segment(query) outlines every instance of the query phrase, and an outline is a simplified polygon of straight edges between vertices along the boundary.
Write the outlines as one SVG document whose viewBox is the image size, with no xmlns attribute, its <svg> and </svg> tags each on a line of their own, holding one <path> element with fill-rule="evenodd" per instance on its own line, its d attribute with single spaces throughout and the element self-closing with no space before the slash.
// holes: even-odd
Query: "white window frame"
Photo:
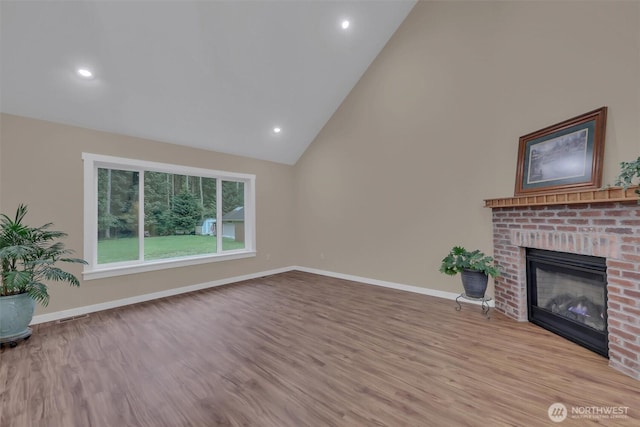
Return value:
<svg viewBox="0 0 640 427">
<path fill-rule="evenodd" d="M 255 209 L 255 175 L 229 172 L 177 165 L 86 153 L 81 153 L 84 164 L 84 257 L 88 263 L 83 270 L 83 279 L 89 280 L 150 271 L 244 258 L 256 256 Z M 144 172 L 156 172 L 203 177 L 216 179 L 217 191 L 217 206 L 222 206 L 222 181 L 238 181 L 244 183 L 245 249 L 222 251 L 222 232 L 216 234 L 218 253 L 186 256 L 178 258 L 157 259 L 144 261 Z M 139 208 L 138 212 L 139 230 L 139 260 L 99 264 L 97 260 L 98 228 L 98 168 L 133 171 L 139 173 Z M 216 224 L 222 224 L 222 208 L 216 211 Z"/>
</svg>

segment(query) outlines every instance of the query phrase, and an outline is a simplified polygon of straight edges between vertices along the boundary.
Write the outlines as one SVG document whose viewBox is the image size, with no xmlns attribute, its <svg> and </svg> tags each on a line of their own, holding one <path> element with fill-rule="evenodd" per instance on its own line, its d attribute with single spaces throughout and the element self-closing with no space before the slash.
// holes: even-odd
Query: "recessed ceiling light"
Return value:
<svg viewBox="0 0 640 427">
<path fill-rule="evenodd" d="M 350 21 L 348 20 L 343 20 L 341 24 L 342 29 L 348 29 L 350 25 Z"/>
<path fill-rule="evenodd" d="M 86 79 L 90 79 L 94 76 L 92 71 L 86 68 L 78 68 L 77 70 L 77 74 L 81 77 Z"/>
<path fill-rule="evenodd" d="M 279 127 L 274 127 L 273 130 L 273 132 L 277 134 L 281 132 L 281 128 Z"/>
</svg>

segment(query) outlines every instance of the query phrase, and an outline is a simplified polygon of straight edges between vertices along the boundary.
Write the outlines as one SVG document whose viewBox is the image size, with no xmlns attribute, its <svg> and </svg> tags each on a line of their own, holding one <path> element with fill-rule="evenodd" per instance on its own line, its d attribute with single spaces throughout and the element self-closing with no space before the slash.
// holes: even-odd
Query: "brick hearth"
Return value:
<svg viewBox="0 0 640 427">
<path fill-rule="evenodd" d="M 496 260 L 504 269 L 503 275 L 496 279 L 495 292 L 496 309 L 519 321 L 527 321 L 527 306 L 525 252 L 526 247 L 605 257 L 607 261 L 609 364 L 615 369 L 640 380 L 640 206 L 633 202 L 578 204 L 539 206 L 493 207 L 493 233 L 494 253 Z"/>
</svg>

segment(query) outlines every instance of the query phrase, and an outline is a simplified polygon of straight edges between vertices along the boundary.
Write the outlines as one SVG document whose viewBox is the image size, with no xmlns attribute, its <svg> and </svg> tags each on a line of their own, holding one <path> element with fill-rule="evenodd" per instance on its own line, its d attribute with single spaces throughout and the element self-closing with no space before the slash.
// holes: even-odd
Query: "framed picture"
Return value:
<svg viewBox="0 0 640 427">
<path fill-rule="evenodd" d="M 607 107 L 603 107 L 598 109 L 520 137 L 519 144 L 515 192 L 515 196 L 534 194 L 562 192 L 596 189 L 601 186 Z"/>
</svg>

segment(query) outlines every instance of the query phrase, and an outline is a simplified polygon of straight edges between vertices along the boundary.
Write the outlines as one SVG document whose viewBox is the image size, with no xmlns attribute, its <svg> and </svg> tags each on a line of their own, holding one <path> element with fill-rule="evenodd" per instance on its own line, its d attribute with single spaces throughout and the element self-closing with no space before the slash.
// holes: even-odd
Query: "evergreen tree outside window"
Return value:
<svg viewBox="0 0 640 427">
<path fill-rule="evenodd" d="M 98 260 L 102 262 L 111 262 L 128 261 L 137 259 L 139 251 L 138 238 L 138 192 L 139 172 L 99 168 L 98 173 L 98 240 L 110 247 L 117 248 L 117 250 L 109 250 L 105 246 L 105 252 L 109 251 L 112 255 L 107 259 Z"/>
</svg>

